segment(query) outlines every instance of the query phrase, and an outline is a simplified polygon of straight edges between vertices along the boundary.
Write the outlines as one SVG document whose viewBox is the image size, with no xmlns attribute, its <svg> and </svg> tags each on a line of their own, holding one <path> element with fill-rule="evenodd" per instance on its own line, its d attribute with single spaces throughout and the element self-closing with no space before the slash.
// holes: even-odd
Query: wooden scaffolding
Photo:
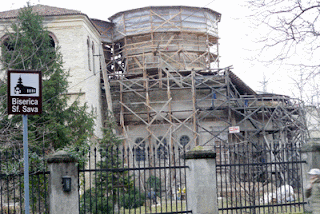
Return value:
<svg viewBox="0 0 320 214">
<path fill-rule="evenodd" d="M 300 143 L 304 140 L 304 116 L 300 102 L 285 96 L 273 94 L 258 94 L 249 87 L 228 68 L 219 69 L 218 24 L 222 15 L 207 8 L 183 7 L 147 7 L 118 13 L 110 18 L 111 22 L 106 25 L 102 34 L 104 41 L 102 46 L 105 63 L 102 67 L 102 81 L 106 89 L 105 106 L 112 112 L 118 126 L 117 132 L 124 140 L 124 145 L 131 149 L 135 147 L 144 149 L 149 146 L 155 146 L 160 159 L 167 154 L 166 148 L 180 147 L 190 149 L 196 146 L 208 146 L 217 149 L 217 153 L 225 157 L 225 162 L 231 161 L 235 156 L 228 151 L 219 151 L 219 145 L 232 144 L 250 144 L 266 148 L 276 145 L 283 146 Z M 240 131 L 235 133 L 229 133 L 230 127 L 235 127 Z M 251 161 L 259 160 L 259 155 L 251 155 Z M 274 159 L 280 154 L 274 154 Z"/>
</svg>

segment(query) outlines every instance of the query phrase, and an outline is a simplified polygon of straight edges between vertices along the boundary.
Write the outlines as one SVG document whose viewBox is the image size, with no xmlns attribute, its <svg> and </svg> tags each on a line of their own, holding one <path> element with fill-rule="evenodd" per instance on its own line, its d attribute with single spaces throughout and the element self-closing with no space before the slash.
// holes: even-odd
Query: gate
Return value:
<svg viewBox="0 0 320 214">
<path fill-rule="evenodd" d="M 302 173 L 301 167 L 304 163 L 301 159 L 299 144 L 288 144 L 285 146 L 275 143 L 269 147 L 265 147 L 247 143 L 246 141 L 231 145 L 216 145 L 217 159 L 217 177 L 219 213 L 303 213 L 303 208 L 306 203 L 304 199 Z"/>
<path fill-rule="evenodd" d="M 96 148 L 88 152 L 88 162 L 79 166 L 80 204 L 79 203 L 80 213 L 164 213 L 192 213 L 187 210 L 186 189 L 186 168 L 184 159 L 182 159 L 185 151 L 181 148 L 177 148 L 166 146 L 156 148 L 128 148 L 112 146 L 102 149 Z"/>
</svg>

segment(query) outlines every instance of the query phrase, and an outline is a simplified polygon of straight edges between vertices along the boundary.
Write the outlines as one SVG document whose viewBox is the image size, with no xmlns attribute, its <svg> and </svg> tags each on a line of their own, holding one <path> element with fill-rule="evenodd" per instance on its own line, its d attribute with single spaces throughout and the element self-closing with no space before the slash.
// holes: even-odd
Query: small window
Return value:
<svg viewBox="0 0 320 214">
<path fill-rule="evenodd" d="M 94 42 L 92 42 L 92 60 L 93 68 L 92 66 L 93 74 L 95 74 L 95 61 L 94 54 L 95 50 L 94 46 Z"/>
<path fill-rule="evenodd" d="M 90 51 L 91 53 L 90 48 L 91 48 L 89 38 L 87 40 L 87 47 L 88 51 L 87 49 L 88 59 L 88 67 L 90 71 L 91 69 L 91 62 Z"/>
<path fill-rule="evenodd" d="M 181 135 L 179 142 L 180 140 L 180 145 L 184 147 L 190 142 L 190 140 L 189 136 L 185 135 L 183 135 L 182 137 Z"/>
<path fill-rule="evenodd" d="M 145 161 L 145 141 L 144 143 L 143 138 L 137 138 L 135 141 L 135 147 L 136 147 L 135 151 L 136 161 Z"/>
<path fill-rule="evenodd" d="M 159 137 L 157 141 L 158 148 L 157 149 L 157 155 L 158 159 L 167 159 L 168 157 L 168 149 L 167 142 L 166 138 L 160 137 Z"/>
</svg>

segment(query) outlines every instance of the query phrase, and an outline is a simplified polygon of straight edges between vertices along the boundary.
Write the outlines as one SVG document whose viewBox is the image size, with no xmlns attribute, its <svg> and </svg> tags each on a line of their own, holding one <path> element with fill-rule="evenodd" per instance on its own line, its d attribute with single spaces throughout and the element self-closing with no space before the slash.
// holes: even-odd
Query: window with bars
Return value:
<svg viewBox="0 0 320 214">
<path fill-rule="evenodd" d="M 157 151 L 157 155 L 158 159 L 167 159 L 168 157 L 168 149 L 167 142 L 166 138 L 165 138 L 161 136 L 161 137 L 158 138 L 157 143 L 158 146 Z"/>
<path fill-rule="evenodd" d="M 135 141 L 135 148 L 136 146 L 135 153 L 135 157 L 136 161 L 145 161 L 145 141 L 144 143 L 143 138 L 137 138 Z"/>
</svg>

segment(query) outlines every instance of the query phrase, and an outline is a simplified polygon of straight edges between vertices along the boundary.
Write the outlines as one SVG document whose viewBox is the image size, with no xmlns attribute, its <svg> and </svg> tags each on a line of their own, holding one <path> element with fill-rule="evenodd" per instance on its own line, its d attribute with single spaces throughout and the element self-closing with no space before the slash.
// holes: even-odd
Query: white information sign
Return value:
<svg viewBox="0 0 320 214">
<path fill-rule="evenodd" d="M 41 79 L 42 79 L 40 71 L 29 71 L 13 70 L 8 72 L 8 114 L 42 114 L 42 83 Z"/>
<path fill-rule="evenodd" d="M 232 126 L 234 127 L 229 127 L 229 133 L 239 133 L 240 131 L 240 127 L 238 126 Z"/>
</svg>

